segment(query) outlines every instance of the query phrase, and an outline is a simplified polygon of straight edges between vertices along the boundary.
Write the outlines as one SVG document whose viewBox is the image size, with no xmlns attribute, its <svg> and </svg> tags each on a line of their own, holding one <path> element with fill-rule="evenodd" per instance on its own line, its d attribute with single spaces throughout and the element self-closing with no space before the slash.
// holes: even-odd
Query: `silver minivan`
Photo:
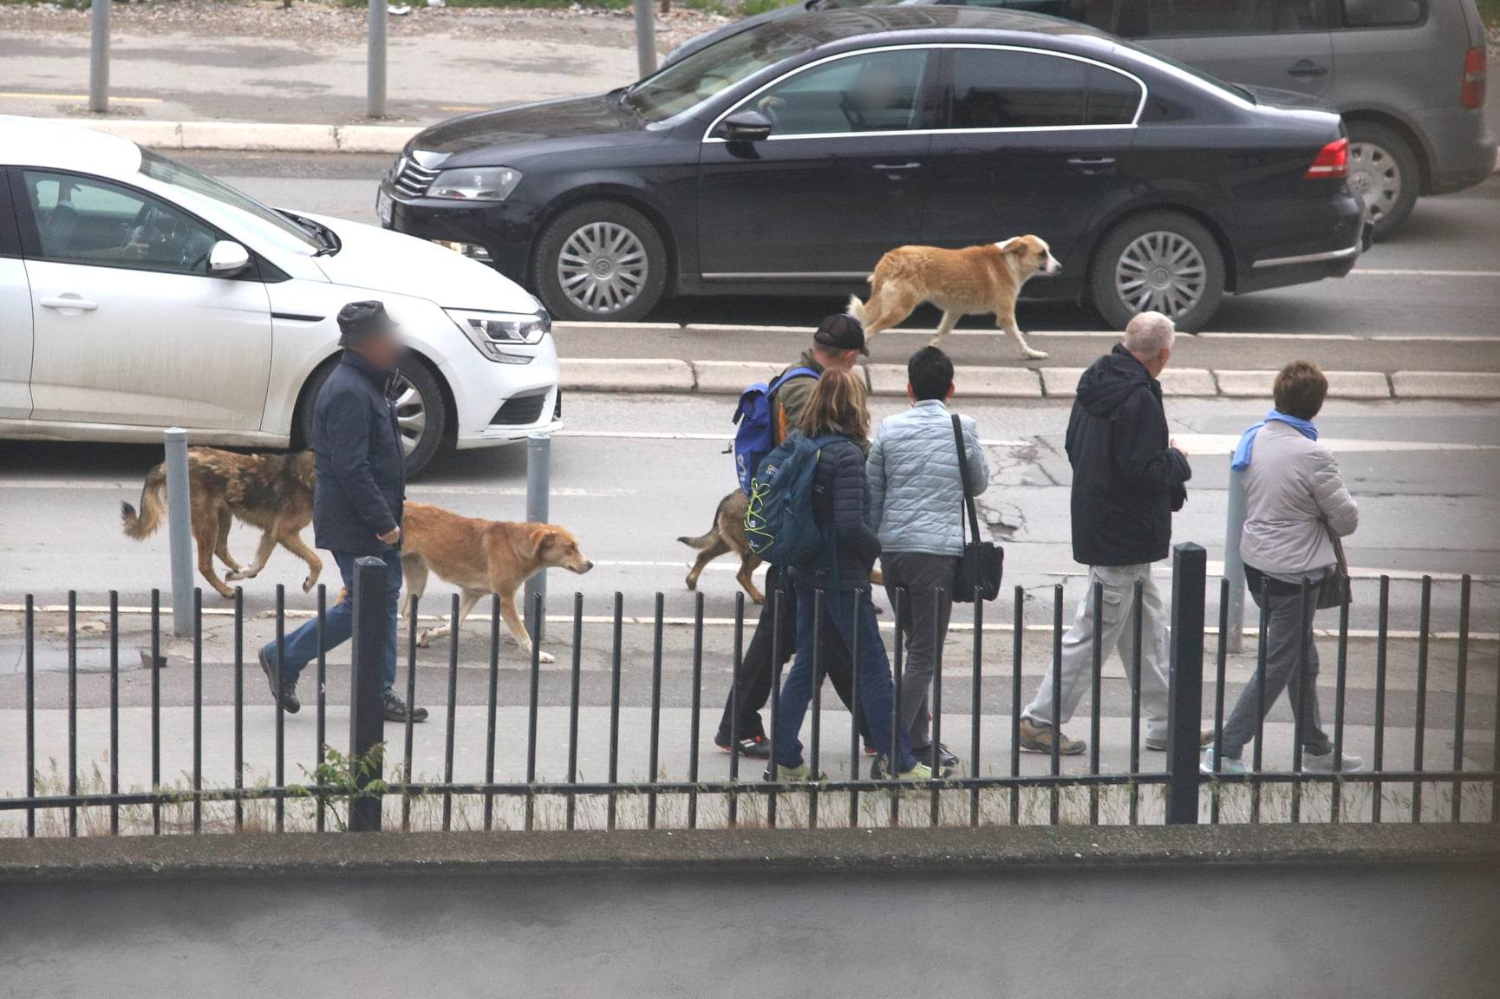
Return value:
<svg viewBox="0 0 1500 999">
<path fill-rule="evenodd" d="M 1298 91 L 1325 102 L 1344 114 L 1351 140 L 1350 184 L 1367 199 L 1377 235 L 1388 234 L 1410 214 L 1419 195 L 1447 193 L 1475 185 L 1489 177 L 1496 167 L 1496 138 L 1486 127 L 1483 115 L 1486 61 L 1485 32 L 1474 0 L 803 0 L 789 9 L 941 4 L 1022 10 L 1086 22 L 1231 82 Z M 689 42 L 668 56 L 672 61 L 710 41 L 783 13 L 777 10 L 721 28 Z"/>
</svg>

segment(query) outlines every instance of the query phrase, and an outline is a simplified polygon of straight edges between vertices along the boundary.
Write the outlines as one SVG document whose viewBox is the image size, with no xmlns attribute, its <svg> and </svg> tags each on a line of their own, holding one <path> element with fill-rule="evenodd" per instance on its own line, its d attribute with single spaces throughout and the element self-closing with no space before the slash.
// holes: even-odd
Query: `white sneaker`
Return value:
<svg viewBox="0 0 1500 999">
<path fill-rule="evenodd" d="M 1246 774 L 1246 768 L 1241 758 L 1224 757 L 1220 762 L 1219 774 Z M 1214 775 L 1214 749 L 1210 747 L 1204 751 L 1200 769 L 1201 774 Z"/>
<path fill-rule="evenodd" d="M 1304 750 L 1302 761 L 1302 769 L 1307 772 L 1320 773 L 1335 773 L 1334 752 L 1331 747 L 1327 753 L 1319 755 Z M 1362 758 L 1344 752 L 1342 756 L 1342 765 L 1339 772 L 1346 773 L 1360 772 L 1364 766 Z"/>
</svg>

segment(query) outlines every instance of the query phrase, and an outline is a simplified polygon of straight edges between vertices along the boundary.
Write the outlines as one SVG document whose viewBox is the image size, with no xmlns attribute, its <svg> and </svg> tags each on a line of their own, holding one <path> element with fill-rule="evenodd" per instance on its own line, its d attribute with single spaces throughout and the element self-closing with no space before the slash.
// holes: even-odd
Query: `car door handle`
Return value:
<svg viewBox="0 0 1500 999">
<path fill-rule="evenodd" d="M 68 309 L 86 312 L 91 312 L 97 310 L 98 306 L 96 302 L 84 299 L 80 296 L 69 294 L 63 294 L 58 296 L 44 297 L 39 300 L 39 304 L 44 307 L 54 309 Z"/>
<path fill-rule="evenodd" d="M 922 166 L 920 162 L 913 161 L 905 163 L 893 164 L 878 163 L 873 165 L 873 169 L 880 171 L 903 171 L 916 169 Z"/>
<path fill-rule="evenodd" d="M 1108 173 L 1114 170 L 1116 163 L 1115 157 L 1100 157 L 1094 158 L 1074 157 L 1066 160 L 1066 164 L 1076 172 L 1089 176 L 1094 176 Z"/>
<path fill-rule="evenodd" d="M 1329 71 L 1326 66 L 1321 66 L 1308 59 L 1303 59 L 1292 65 L 1288 70 L 1289 75 L 1300 78 L 1313 78 L 1325 76 Z"/>
</svg>

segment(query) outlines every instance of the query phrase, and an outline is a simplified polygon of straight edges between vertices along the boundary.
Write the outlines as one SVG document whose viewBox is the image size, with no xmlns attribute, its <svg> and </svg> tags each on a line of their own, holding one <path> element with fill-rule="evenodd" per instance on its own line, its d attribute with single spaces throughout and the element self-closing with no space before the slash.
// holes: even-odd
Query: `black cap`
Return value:
<svg viewBox="0 0 1500 999">
<path fill-rule="evenodd" d="M 821 322 L 814 336 L 815 344 L 835 350 L 856 350 L 865 355 L 869 355 L 863 326 L 858 320 L 846 314 L 836 314 L 827 317 Z"/>
<path fill-rule="evenodd" d="M 340 346 L 347 346 L 375 336 L 395 334 L 398 328 L 396 323 L 389 317 L 381 301 L 368 300 L 348 303 L 338 313 L 337 320 L 341 331 Z"/>
</svg>

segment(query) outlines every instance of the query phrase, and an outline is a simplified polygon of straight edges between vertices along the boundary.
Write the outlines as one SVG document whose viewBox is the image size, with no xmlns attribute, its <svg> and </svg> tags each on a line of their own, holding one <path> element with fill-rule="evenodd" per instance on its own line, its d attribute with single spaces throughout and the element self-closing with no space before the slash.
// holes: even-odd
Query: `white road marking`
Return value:
<svg viewBox="0 0 1500 999">
<path fill-rule="evenodd" d="M 1462 270 L 1420 269 L 1396 269 L 1356 268 L 1348 276 L 1415 277 L 1467 278 L 1480 278 L 1491 279 L 1500 278 L 1500 271 Z"/>
<path fill-rule="evenodd" d="M 562 437 L 651 440 L 677 440 L 723 442 L 731 442 L 735 439 L 733 434 L 720 434 L 665 431 L 630 431 L 560 430 L 552 436 Z M 980 444 L 987 447 L 1017 447 L 1034 446 L 1038 442 L 1031 440 L 1011 440 L 981 439 Z"/>
<path fill-rule="evenodd" d="M 82 491 L 124 491 L 138 493 L 141 487 L 139 481 L 131 482 L 61 479 L 26 479 L 10 480 L 0 479 L 0 488 Z M 425 485 L 419 484 L 409 487 L 408 495 L 412 497 L 427 495 L 473 495 L 523 497 L 527 494 L 524 486 L 454 485 Z M 638 495 L 638 490 L 622 488 L 600 488 L 552 487 L 550 495 L 556 497 L 607 498 Z"/>
<path fill-rule="evenodd" d="M 1461 573 L 1445 572 L 1424 572 L 1409 570 L 1350 567 L 1348 571 L 1352 579 L 1377 580 L 1383 576 L 1399 582 L 1420 582 L 1424 577 L 1429 577 L 1435 582 L 1459 582 L 1463 577 Z M 1071 570 L 1046 571 L 1044 575 L 1056 578 L 1082 578 L 1088 576 L 1086 572 Z M 1224 573 L 1224 563 L 1220 561 L 1207 561 L 1207 571 L 1209 577 L 1221 577 Z M 1470 575 L 1471 581 L 1478 584 L 1491 584 L 1500 582 L 1500 577 L 1484 575 Z M 1153 575 L 1170 578 L 1170 566 L 1163 564 L 1152 568 Z"/>
<path fill-rule="evenodd" d="M 1319 438 L 1331 450 L 1344 453 L 1394 451 L 1416 452 L 1439 451 L 1456 451 L 1460 452 L 1500 450 L 1500 445 L 1490 444 Z M 1200 434 L 1187 433 L 1172 435 L 1178 444 L 1191 454 L 1231 453 L 1240 440 L 1240 434 Z"/>
</svg>

